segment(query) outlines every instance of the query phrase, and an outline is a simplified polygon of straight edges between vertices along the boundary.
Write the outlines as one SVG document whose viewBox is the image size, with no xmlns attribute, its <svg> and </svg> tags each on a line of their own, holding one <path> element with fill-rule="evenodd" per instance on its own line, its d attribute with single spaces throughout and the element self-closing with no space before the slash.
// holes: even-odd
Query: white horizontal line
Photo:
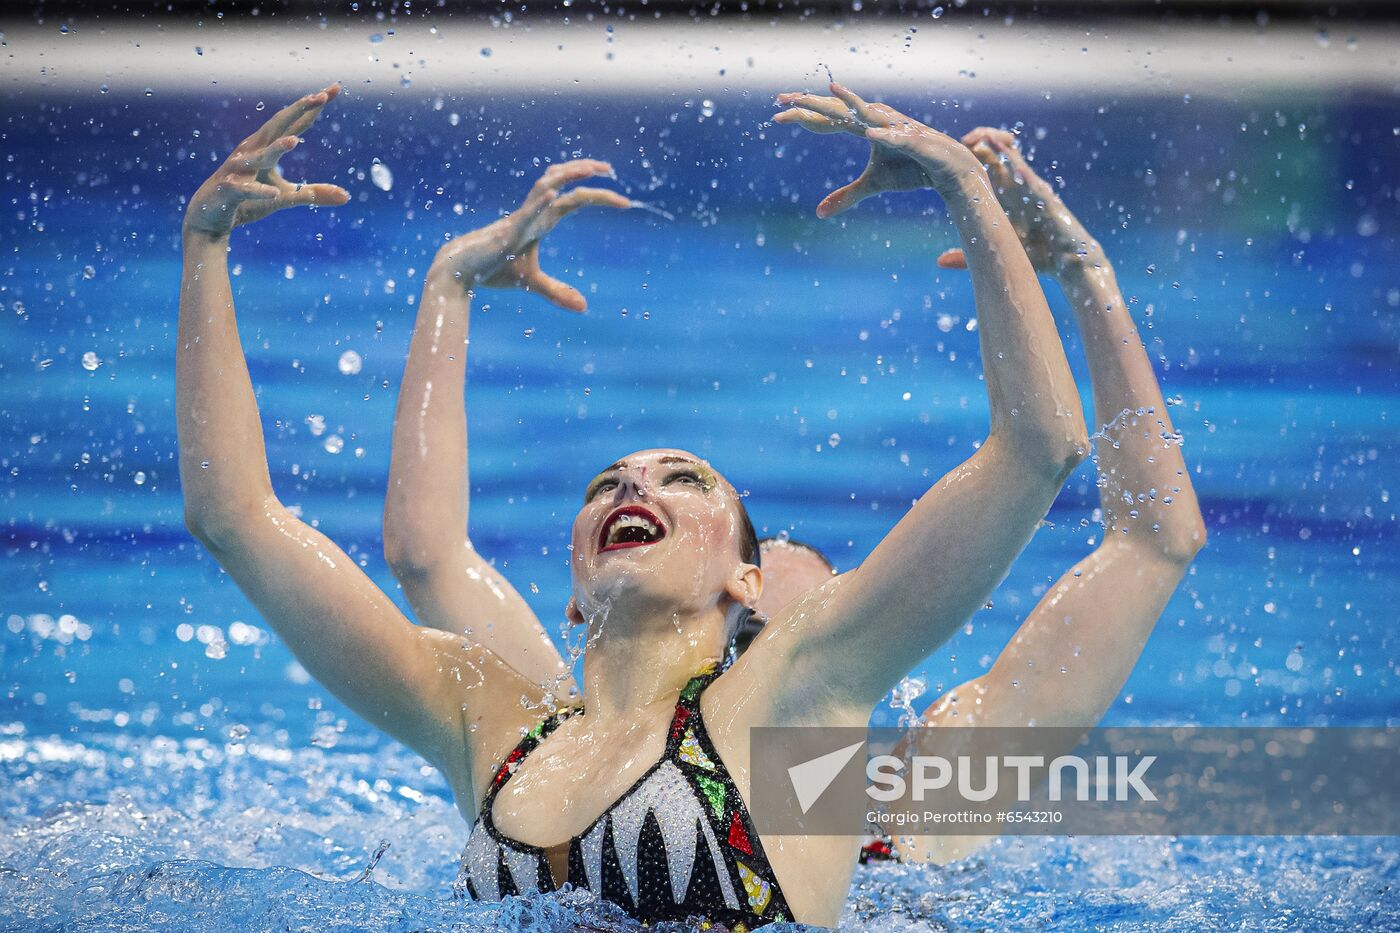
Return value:
<svg viewBox="0 0 1400 933">
<path fill-rule="evenodd" d="M 824 86 L 827 72 L 874 97 L 892 91 L 917 92 L 932 98 L 1067 91 L 1131 94 L 1238 96 L 1289 89 L 1400 91 L 1400 25 L 1329 23 L 1325 37 L 1302 25 L 1173 26 L 1141 23 L 1027 24 L 988 19 L 962 9 L 937 20 L 925 15 L 839 22 L 749 22 L 735 19 L 618 23 L 610 33 L 603 21 L 543 25 L 475 20 L 407 23 L 249 24 L 226 22 L 146 26 L 78 24 L 63 35 L 57 25 L 6 27 L 0 47 L 0 87 L 7 93 L 95 93 L 103 84 L 118 93 L 173 89 L 194 93 L 255 89 L 293 94 L 338 80 L 360 94 L 507 93 L 523 95 L 750 93 L 764 98 L 779 90 Z"/>
</svg>

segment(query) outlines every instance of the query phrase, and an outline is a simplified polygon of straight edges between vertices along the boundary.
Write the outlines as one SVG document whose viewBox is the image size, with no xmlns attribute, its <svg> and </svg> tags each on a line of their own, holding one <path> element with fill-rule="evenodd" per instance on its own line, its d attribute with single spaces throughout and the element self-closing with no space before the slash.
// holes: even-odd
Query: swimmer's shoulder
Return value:
<svg viewBox="0 0 1400 933">
<path fill-rule="evenodd" d="M 491 772 L 519 741 L 521 736 L 535 726 L 558 702 L 548 688 L 522 673 L 494 651 L 463 635 L 420 626 L 417 634 L 425 648 L 436 657 L 435 664 L 442 677 L 443 689 L 449 691 L 453 701 L 449 706 L 460 712 L 459 728 L 466 756 L 464 760 L 438 763 L 444 773 L 465 769 L 477 780 Z"/>
</svg>

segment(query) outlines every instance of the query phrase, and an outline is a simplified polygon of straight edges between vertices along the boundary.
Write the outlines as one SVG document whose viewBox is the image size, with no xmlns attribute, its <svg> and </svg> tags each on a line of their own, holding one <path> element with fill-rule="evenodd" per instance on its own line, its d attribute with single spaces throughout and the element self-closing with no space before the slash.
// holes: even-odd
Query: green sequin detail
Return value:
<svg viewBox="0 0 1400 933">
<path fill-rule="evenodd" d="M 697 774 L 696 779 L 714 811 L 716 819 L 722 819 L 724 813 L 726 797 L 725 787 L 721 782 L 702 774 Z"/>
<path fill-rule="evenodd" d="M 700 693 L 703 683 L 703 678 L 698 677 L 690 680 L 680 694 L 681 699 L 687 701 L 693 700 Z"/>
</svg>

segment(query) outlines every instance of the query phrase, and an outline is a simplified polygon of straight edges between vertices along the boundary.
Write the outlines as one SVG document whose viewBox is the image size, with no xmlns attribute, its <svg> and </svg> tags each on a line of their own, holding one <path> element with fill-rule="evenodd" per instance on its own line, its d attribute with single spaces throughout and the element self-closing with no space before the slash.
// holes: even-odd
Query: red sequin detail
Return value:
<svg viewBox="0 0 1400 933">
<path fill-rule="evenodd" d="M 888 842 L 882 839 L 878 839 L 863 845 L 860 857 L 862 863 L 869 861 L 881 861 L 892 860 L 896 858 L 894 851 Z"/>
<path fill-rule="evenodd" d="M 503 763 L 496 775 L 492 784 L 498 785 L 505 781 L 511 774 L 511 766 L 516 763 L 524 757 L 524 750 L 518 746 L 510 754 Z"/>
<path fill-rule="evenodd" d="M 670 734 L 672 740 L 678 737 L 685 726 L 690 714 L 690 710 L 684 706 L 678 706 L 674 716 Z"/>
<path fill-rule="evenodd" d="M 753 854 L 748 835 L 743 826 L 737 810 L 733 812 L 728 835 L 728 842 L 731 846 L 749 855 Z"/>
</svg>

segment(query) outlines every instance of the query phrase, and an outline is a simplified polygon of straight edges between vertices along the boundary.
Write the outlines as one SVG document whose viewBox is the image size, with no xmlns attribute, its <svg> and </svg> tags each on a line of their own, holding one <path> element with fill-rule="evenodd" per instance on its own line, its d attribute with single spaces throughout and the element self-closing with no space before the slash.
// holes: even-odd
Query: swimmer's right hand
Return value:
<svg viewBox="0 0 1400 933">
<path fill-rule="evenodd" d="M 539 241 L 568 214 L 584 206 L 602 206 L 623 209 L 631 207 L 633 201 L 616 191 L 580 186 L 561 194 L 563 186 L 594 176 L 616 177 L 610 164 L 601 161 L 581 159 L 552 165 L 539 178 L 517 210 L 487 226 L 451 240 L 440 249 L 428 274 L 459 283 L 469 289 L 479 285 L 502 288 L 518 288 L 537 293 L 561 308 L 575 312 L 586 311 L 586 298 L 576 289 L 544 273 L 539 264 Z"/>
<path fill-rule="evenodd" d="M 277 166 L 280 158 L 299 144 L 298 135 L 314 123 L 324 106 L 340 93 L 340 85 L 334 84 L 321 91 L 307 95 L 277 113 L 258 130 L 240 143 L 224 163 L 204 182 L 191 199 L 185 214 L 184 230 L 217 238 L 226 237 L 234 227 L 255 221 L 286 207 L 319 205 L 334 206 L 345 204 L 350 196 L 343 188 L 330 184 L 293 184 L 285 179 Z"/>
</svg>

